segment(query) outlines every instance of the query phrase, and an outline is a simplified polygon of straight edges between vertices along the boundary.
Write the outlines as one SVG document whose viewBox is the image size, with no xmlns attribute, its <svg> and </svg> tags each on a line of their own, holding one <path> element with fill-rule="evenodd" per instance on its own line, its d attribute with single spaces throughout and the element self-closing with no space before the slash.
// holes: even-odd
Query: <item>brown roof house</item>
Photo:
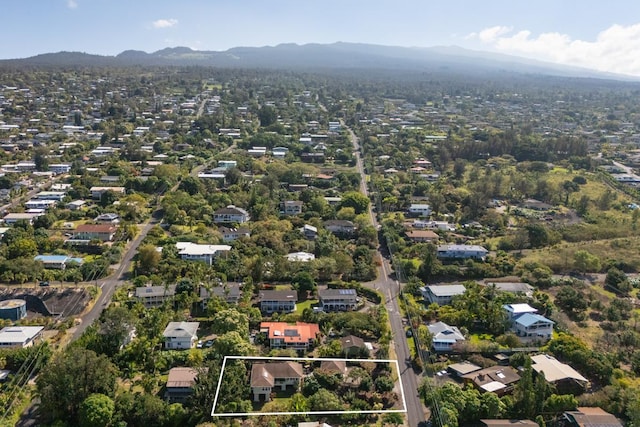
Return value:
<svg viewBox="0 0 640 427">
<path fill-rule="evenodd" d="M 166 385 L 165 398 L 169 403 L 184 403 L 193 392 L 193 387 L 196 381 L 198 374 L 198 370 L 188 367 L 174 367 L 169 372 Z"/>
<path fill-rule="evenodd" d="M 520 380 L 520 376 L 515 369 L 509 366 L 495 366 L 475 371 L 460 376 L 466 382 L 471 383 L 482 392 L 494 392 L 500 396 L 512 391 L 515 384 Z"/>
<path fill-rule="evenodd" d="M 250 383 L 252 391 L 253 401 L 258 402 L 271 400 L 271 395 L 273 388 L 279 388 L 282 392 L 289 388 L 296 392 L 304 376 L 302 364 L 295 362 L 287 361 L 285 362 L 259 363 L 254 363 L 252 367 Z"/>
<path fill-rule="evenodd" d="M 611 414 L 598 407 L 579 407 L 574 411 L 568 411 L 563 414 L 564 424 L 567 427 L 622 427 L 623 424 L 617 418 Z"/>
<path fill-rule="evenodd" d="M 117 229 L 116 225 L 108 224 L 81 224 L 74 230 L 73 239 L 82 240 L 91 240 L 96 239 L 104 242 L 111 241 L 114 239 Z"/>
</svg>

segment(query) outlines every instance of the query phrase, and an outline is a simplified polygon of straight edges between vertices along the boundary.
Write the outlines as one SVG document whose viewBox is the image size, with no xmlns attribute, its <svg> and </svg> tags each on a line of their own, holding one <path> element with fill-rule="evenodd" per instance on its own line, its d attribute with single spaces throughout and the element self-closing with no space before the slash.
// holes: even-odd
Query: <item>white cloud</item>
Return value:
<svg viewBox="0 0 640 427">
<path fill-rule="evenodd" d="M 542 33 L 536 36 L 526 29 L 514 33 L 512 28 L 501 26 L 487 28 L 477 33 L 468 34 L 467 39 L 475 39 L 500 51 L 557 63 L 576 66 L 609 72 L 640 76 L 640 23 L 626 26 L 616 24 L 600 32 L 595 39 L 591 41 L 572 39 L 569 35 L 555 32 Z"/>
<path fill-rule="evenodd" d="M 67 0 L 67 7 L 70 9 L 75 9 L 79 6 L 78 5 L 77 1 L 73 0 Z"/>
<path fill-rule="evenodd" d="M 172 27 L 178 24 L 178 20 L 176 19 L 160 19 L 158 20 L 157 20 L 152 23 L 153 27 L 159 29 Z"/>
</svg>

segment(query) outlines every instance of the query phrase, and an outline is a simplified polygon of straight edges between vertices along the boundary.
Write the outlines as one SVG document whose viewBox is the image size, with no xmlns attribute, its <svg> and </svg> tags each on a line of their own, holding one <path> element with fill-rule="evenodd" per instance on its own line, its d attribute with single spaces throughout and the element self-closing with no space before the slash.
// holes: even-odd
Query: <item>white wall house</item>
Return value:
<svg viewBox="0 0 640 427">
<path fill-rule="evenodd" d="M 538 314 L 527 313 L 520 316 L 513 321 L 512 328 L 516 335 L 526 341 L 530 340 L 537 341 L 546 341 L 552 338 L 554 322 Z"/>
<path fill-rule="evenodd" d="M 213 245 L 197 244 L 189 242 L 177 242 L 176 245 L 178 253 L 183 260 L 191 260 L 204 262 L 208 265 L 212 265 L 214 259 L 220 252 L 226 252 L 231 250 L 231 246 L 227 245 Z"/>
<path fill-rule="evenodd" d="M 434 351 L 441 352 L 451 351 L 456 343 L 463 341 L 465 341 L 465 338 L 458 328 L 454 326 L 450 326 L 443 322 L 437 322 L 427 326 L 432 337 L 432 344 Z"/>
<path fill-rule="evenodd" d="M 245 210 L 232 205 L 227 206 L 227 207 L 219 209 L 214 212 L 213 219 L 214 223 L 244 223 L 250 220 L 249 213 Z"/>
<path fill-rule="evenodd" d="M 445 259 L 469 259 L 484 260 L 488 253 L 488 250 L 481 246 L 477 245 L 439 245 L 437 248 L 437 257 Z"/>
<path fill-rule="evenodd" d="M 430 205 L 426 204 L 411 204 L 408 210 L 409 214 L 417 216 L 424 216 L 426 217 L 430 215 L 432 211 Z"/>
<path fill-rule="evenodd" d="M 170 322 L 165 329 L 163 333 L 165 344 L 165 349 L 189 349 L 194 347 L 198 339 L 197 334 L 197 330 L 199 326 L 199 322 Z"/>
<path fill-rule="evenodd" d="M 455 285 L 432 285 L 419 288 L 425 300 L 429 303 L 436 303 L 441 306 L 451 304 L 453 297 L 464 294 L 466 288 L 460 284 Z"/>
</svg>

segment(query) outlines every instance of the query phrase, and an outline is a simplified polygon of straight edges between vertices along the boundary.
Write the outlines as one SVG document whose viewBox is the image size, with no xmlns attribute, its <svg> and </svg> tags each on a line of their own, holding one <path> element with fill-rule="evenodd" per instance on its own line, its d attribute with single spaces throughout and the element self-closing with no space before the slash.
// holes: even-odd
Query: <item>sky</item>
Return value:
<svg viewBox="0 0 640 427">
<path fill-rule="evenodd" d="M 48 52 L 75 51 L 112 56 L 129 49 L 151 52 L 168 47 L 185 46 L 198 50 L 224 50 L 239 46 L 271 46 L 283 43 L 315 43 L 352 42 L 411 47 L 458 46 L 469 49 L 510 54 L 551 62 L 622 74 L 640 76 L 640 0 L 429 0 L 303 0 L 2 0 L 4 42 L 0 43 L 0 58 L 22 58 Z"/>
</svg>

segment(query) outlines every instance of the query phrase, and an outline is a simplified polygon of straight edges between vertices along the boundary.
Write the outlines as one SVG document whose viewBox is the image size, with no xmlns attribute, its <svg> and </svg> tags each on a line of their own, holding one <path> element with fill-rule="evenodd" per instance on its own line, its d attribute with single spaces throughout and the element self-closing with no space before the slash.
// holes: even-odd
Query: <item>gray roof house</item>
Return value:
<svg viewBox="0 0 640 427">
<path fill-rule="evenodd" d="M 165 349 L 188 349 L 193 348 L 198 339 L 197 332 L 199 326 L 199 322 L 186 322 L 170 322 L 164 330 L 163 335 L 165 342 Z"/>
<path fill-rule="evenodd" d="M 456 284 L 452 285 L 432 285 L 419 288 L 426 302 L 430 303 L 436 303 L 441 306 L 450 304 L 454 296 L 461 295 L 467 290 L 462 284 Z"/>
</svg>

